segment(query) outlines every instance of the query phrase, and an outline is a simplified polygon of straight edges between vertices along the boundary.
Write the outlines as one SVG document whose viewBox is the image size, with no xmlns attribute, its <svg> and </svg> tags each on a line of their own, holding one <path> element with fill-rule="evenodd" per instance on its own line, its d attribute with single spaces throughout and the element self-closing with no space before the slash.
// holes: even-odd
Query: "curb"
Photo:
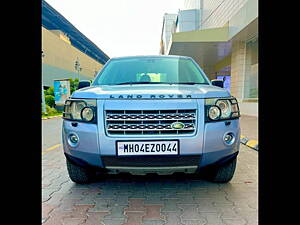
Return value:
<svg viewBox="0 0 300 225">
<path fill-rule="evenodd" d="M 240 137 L 240 142 L 245 145 L 257 151 L 258 151 L 259 147 L 258 142 L 257 140 L 249 139 L 246 137 L 242 135 Z"/>
<path fill-rule="evenodd" d="M 57 115 L 59 116 L 54 116 L 42 118 L 42 120 L 45 120 L 55 118 L 62 117 L 62 115 Z"/>
</svg>

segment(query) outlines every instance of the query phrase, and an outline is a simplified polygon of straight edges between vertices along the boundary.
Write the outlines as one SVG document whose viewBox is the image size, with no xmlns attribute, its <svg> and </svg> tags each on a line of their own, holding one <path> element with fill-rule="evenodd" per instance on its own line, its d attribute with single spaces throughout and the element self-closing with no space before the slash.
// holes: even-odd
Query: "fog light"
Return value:
<svg viewBox="0 0 300 225">
<path fill-rule="evenodd" d="M 78 136 L 74 133 L 70 133 L 72 134 L 69 134 L 68 139 L 68 144 L 72 147 L 74 147 L 78 145 L 79 140 Z"/>
<path fill-rule="evenodd" d="M 234 133 L 227 133 L 225 134 L 223 139 L 226 144 L 229 145 L 233 144 L 235 140 L 235 138 L 233 134 Z"/>
</svg>

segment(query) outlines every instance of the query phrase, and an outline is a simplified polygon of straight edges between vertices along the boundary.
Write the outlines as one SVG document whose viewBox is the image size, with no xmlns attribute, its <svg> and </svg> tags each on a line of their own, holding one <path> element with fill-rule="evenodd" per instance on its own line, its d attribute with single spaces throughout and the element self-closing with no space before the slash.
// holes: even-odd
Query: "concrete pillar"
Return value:
<svg viewBox="0 0 300 225">
<path fill-rule="evenodd" d="M 244 97 L 244 84 L 246 64 L 246 45 L 244 41 L 234 41 L 232 44 L 231 65 L 231 94 L 237 98 L 239 99 L 243 99 Z"/>
</svg>

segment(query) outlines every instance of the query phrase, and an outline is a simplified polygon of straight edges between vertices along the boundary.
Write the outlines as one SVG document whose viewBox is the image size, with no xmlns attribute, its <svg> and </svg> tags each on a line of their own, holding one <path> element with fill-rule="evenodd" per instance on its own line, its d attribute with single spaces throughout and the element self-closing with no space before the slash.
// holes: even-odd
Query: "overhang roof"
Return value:
<svg viewBox="0 0 300 225">
<path fill-rule="evenodd" d="M 185 32 L 173 33 L 172 36 L 172 42 L 171 40 L 168 54 L 173 55 L 178 55 L 189 56 L 193 58 L 206 72 L 210 70 L 209 68 L 228 55 L 231 51 L 231 43 L 228 39 L 228 27 L 220 27 L 222 28 L 217 28 Z"/>
<path fill-rule="evenodd" d="M 42 0 L 42 26 L 49 30 L 60 30 L 68 36 L 73 46 L 75 47 L 84 53 L 104 65 L 109 59 L 109 57 L 91 41 L 84 35 L 66 19 L 46 2 L 47 1 Z"/>
<path fill-rule="evenodd" d="M 257 36 L 258 32 L 258 18 L 256 18 L 243 29 L 233 37 L 230 37 L 229 32 L 230 27 L 226 23 L 226 26 L 217 28 L 199 30 L 184 32 L 173 33 L 169 44 L 168 53 L 170 55 L 179 55 L 192 57 L 203 69 L 206 73 L 217 72 L 213 70 L 215 70 L 218 66 L 218 70 L 223 64 L 226 66 L 222 61 L 231 62 L 228 59 L 231 53 L 232 42 L 236 40 L 245 41 Z"/>
</svg>

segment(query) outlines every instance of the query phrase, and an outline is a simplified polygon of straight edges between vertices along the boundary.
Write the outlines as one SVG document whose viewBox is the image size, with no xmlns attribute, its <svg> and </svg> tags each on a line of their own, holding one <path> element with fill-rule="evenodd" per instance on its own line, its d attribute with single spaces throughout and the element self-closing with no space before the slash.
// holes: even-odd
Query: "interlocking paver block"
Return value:
<svg viewBox="0 0 300 225">
<path fill-rule="evenodd" d="M 145 200 L 144 203 L 145 204 L 151 205 L 156 204 L 160 205 L 164 204 L 164 200 L 162 199 L 162 195 L 160 194 L 150 194 L 152 195 L 147 195 Z"/>
<path fill-rule="evenodd" d="M 161 212 L 179 212 L 181 211 L 180 208 L 177 207 L 177 205 L 178 199 L 165 199 L 164 202 L 164 206 L 161 210 Z"/>
<path fill-rule="evenodd" d="M 184 220 L 182 223 L 185 225 L 205 225 L 206 224 L 206 220 L 204 219 L 200 220 Z"/>
<path fill-rule="evenodd" d="M 162 199 L 177 199 L 179 198 L 177 194 L 176 189 L 162 189 L 161 195 L 162 193 Z"/>
<path fill-rule="evenodd" d="M 53 205 L 45 203 L 42 203 L 42 217 L 43 219 L 47 219 L 49 216 L 50 212 L 54 209 L 58 207 L 58 205 Z"/>
<path fill-rule="evenodd" d="M 87 218 L 85 223 L 83 224 L 86 225 L 102 225 L 105 223 L 102 223 L 103 218 L 109 213 L 107 212 L 88 212 L 87 214 Z"/>
<path fill-rule="evenodd" d="M 161 220 L 145 220 L 147 221 L 143 221 L 143 225 L 164 225 L 165 223 L 165 221 Z"/>
<path fill-rule="evenodd" d="M 72 211 L 75 205 L 79 200 L 80 199 L 63 199 L 62 198 L 61 203 L 58 209 L 62 211 Z"/>
<path fill-rule="evenodd" d="M 63 219 L 66 218 L 70 218 L 71 212 L 62 211 L 57 209 L 55 209 L 49 214 L 49 218 L 45 221 L 46 222 L 42 224 L 45 225 L 62 225 L 63 223 Z"/>
<path fill-rule="evenodd" d="M 137 199 L 129 198 L 129 207 L 125 208 L 125 212 L 140 212 L 140 211 L 144 212 L 146 210 L 144 206 L 144 199 Z"/>
<path fill-rule="evenodd" d="M 58 191 L 59 189 L 59 187 L 55 188 L 43 188 L 42 191 L 42 202 L 45 202 L 49 200 L 53 194 L 53 193 Z"/>
<path fill-rule="evenodd" d="M 108 177 L 100 181 L 86 185 L 78 185 L 69 180 L 63 156 L 63 152 L 49 152 L 43 156 L 43 164 L 47 163 L 48 167 L 43 165 L 43 172 L 42 187 L 45 202 L 42 205 L 44 225 L 76 224 L 80 223 L 88 225 L 122 225 L 126 224 L 161 225 L 169 225 L 186 224 L 191 225 L 202 224 L 205 219 L 205 225 L 216 225 L 237 224 L 258 225 L 258 205 L 257 194 L 258 190 L 257 173 L 257 153 L 246 146 L 242 145 L 239 155 L 236 173 L 233 179 L 227 184 L 216 184 L 190 176 L 177 178 L 176 176 L 138 177 L 133 176 L 112 178 Z M 148 205 L 153 205 L 153 208 L 160 206 L 160 218 L 157 209 L 149 216 Z M 183 206 L 189 204 L 196 204 L 198 207 L 196 212 Z M 76 206 L 81 207 L 94 207 L 80 212 L 75 210 Z M 139 199 L 139 204 L 129 204 L 129 199 Z M 197 213 L 204 219 L 189 219 L 197 217 L 192 213 Z M 128 215 L 132 217 L 131 221 L 126 219 Z M 52 209 L 49 205 L 57 205 Z M 141 223 L 139 215 L 143 215 Z M 136 216 L 133 212 L 138 212 Z"/>
<path fill-rule="evenodd" d="M 197 203 L 194 198 L 192 194 L 177 194 L 178 198 L 178 204 L 183 204 L 181 203 L 186 204 L 190 204 Z"/>
<path fill-rule="evenodd" d="M 205 224 L 210 225 L 224 225 L 226 224 L 222 221 L 221 216 L 221 214 L 219 213 L 203 212 L 204 213 L 200 213 L 202 217 L 203 216 L 206 219 L 207 223 Z"/>
<path fill-rule="evenodd" d="M 197 210 L 197 204 L 178 204 L 178 207 L 182 209 L 182 214 L 180 216 L 182 223 L 186 223 L 186 220 L 197 220 L 201 223 L 205 223 L 205 218 L 202 217 Z"/>
<path fill-rule="evenodd" d="M 198 212 L 219 212 L 219 209 L 213 205 L 213 200 L 209 199 L 206 199 L 200 202 L 199 200 L 198 205 Z"/>
<path fill-rule="evenodd" d="M 63 220 L 63 225 L 78 225 L 82 224 L 87 220 L 84 218 L 66 218 L 64 219 Z"/>
<path fill-rule="evenodd" d="M 163 220 L 164 218 L 160 213 L 160 211 L 162 207 L 162 205 L 145 205 L 146 210 L 146 214 L 143 218 L 143 220 Z"/>
<path fill-rule="evenodd" d="M 243 219 L 223 219 L 224 223 L 224 224 L 229 225 L 246 225 L 247 223 L 247 221 Z"/>
<path fill-rule="evenodd" d="M 124 210 L 126 206 L 123 206 L 119 205 L 117 206 L 113 206 L 110 211 L 110 214 L 108 214 L 103 218 L 106 219 L 126 219 L 126 216 L 124 214 Z"/>
<path fill-rule="evenodd" d="M 95 199 L 95 206 L 93 208 L 89 209 L 88 213 L 89 212 L 109 212 L 111 209 L 111 207 L 109 203 L 109 200 L 105 199 L 101 199 L 97 198 L 99 199 Z"/>
<path fill-rule="evenodd" d="M 115 202 L 119 205 L 127 206 L 129 203 L 128 199 L 128 195 L 125 195 L 121 194 L 123 195 L 117 195 L 116 198 Z"/>
<path fill-rule="evenodd" d="M 167 212 L 162 214 L 165 216 L 166 223 L 163 225 L 182 225 L 182 222 L 181 224 L 179 216 L 177 212 Z"/>
<path fill-rule="evenodd" d="M 70 216 L 73 218 L 85 218 L 86 220 L 87 216 L 87 211 L 94 206 L 90 205 L 74 205 L 74 206 L 71 212 Z"/>
<path fill-rule="evenodd" d="M 105 225 L 124 225 L 124 224 L 126 220 L 127 219 L 103 219 L 102 223 Z"/>
<path fill-rule="evenodd" d="M 97 196 L 97 198 L 106 199 L 114 199 L 116 198 L 116 194 L 115 191 L 111 190 L 110 191 L 108 190 L 104 190 L 100 192 Z"/>
<path fill-rule="evenodd" d="M 131 191 L 133 192 L 129 195 L 129 198 L 145 198 L 146 196 L 146 191 L 145 193 L 144 189 L 140 189 L 142 190 Z"/>
<path fill-rule="evenodd" d="M 145 214 L 145 212 L 132 212 L 126 211 L 125 214 L 127 217 L 128 218 L 126 223 L 123 225 L 142 225 L 142 218 Z"/>
</svg>

